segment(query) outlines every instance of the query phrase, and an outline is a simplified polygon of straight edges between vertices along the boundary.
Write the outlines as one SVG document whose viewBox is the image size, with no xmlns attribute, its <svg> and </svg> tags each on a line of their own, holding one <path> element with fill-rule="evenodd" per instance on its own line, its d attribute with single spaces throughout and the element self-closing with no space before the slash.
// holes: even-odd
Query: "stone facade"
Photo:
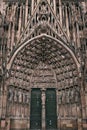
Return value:
<svg viewBox="0 0 87 130">
<path fill-rule="evenodd" d="M 81 0 L 78 2 L 66 0 L 6 0 L 2 0 L 0 4 L 0 130 L 34 130 L 32 129 L 43 130 L 87 130 L 87 1 L 84 2 Z"/>
</svg>

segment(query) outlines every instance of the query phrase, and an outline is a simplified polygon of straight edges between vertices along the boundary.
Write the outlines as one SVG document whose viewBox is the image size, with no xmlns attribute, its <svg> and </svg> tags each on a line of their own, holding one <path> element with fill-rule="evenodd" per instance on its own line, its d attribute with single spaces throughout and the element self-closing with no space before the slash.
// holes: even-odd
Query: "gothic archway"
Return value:
<svg viewBox="0 0 87 130">
<path fill-rule="evenodd" d="M 8 104 L 9 108 L 7 113 L 9 114 L 10 111 L 11 116 L 21 116 L 21 114 L 24 118 L 26 116 L 30 123 L 32 119 L 28 118 L 31 117 L 30 111 L 31 101 L 30 103 L 31 95 L 31 90 L 34 89 L 40 89 L 42 94 L 42 96 L 40 96 L 40 100 L 44 99 L 43 98 L 43 92 L 46 97 L 45 93 L 49 95 L 49 91 L 50 92 L 54 93 L 54 91 L 55 90 L 51 91 L 47 89 L 55 89 L 56 95 L 56 114 L 55 119 L 57 120 L 57 124 L 55 124 L 55 128 L 59 126 L 59 121 L 62 116 L 63 118 L 68 116 L 71 117 L 78 118 L 79 112 L 80 114 L 80 109 L 79 105 L 80 100 L 79 96 L 80 92 L 80 87 L 78 83 L 79 65 L 79 63 L 71 49 L 61 41 L 54 38 L 45 34 L 42 34 L 27 41 L 18 47 L 13 54 L 8 63 L 7 68 L 9 71 L 10 77 L 8 85 Z M 26 114 L 22 111 L 16 110 L 15 115 L 11 112 L 12 102 L 14 102 L 14 107 L 16 103 L 21 104 L 21 103 L 25 105 L 29 104 L 26 109 Z M 50 119 L 51 121 L 53 120 L 49 118 L 48 128 L 52 128 L 50 126 Z M 44 126 L 40 124 L 40 127 L 46 127 L 46 121 Z M 42 115 L 42 121 L 45 117 L 44 121 L 47 118 Z M 37 124 L 39 122 L 35 121 L 36 125 Z M 42 111 L 44 111 L 43 106 L 42 107 Z M 34 95 L 37 92 L 34 91 Z M 39 91 L 38 90 L 38 94 L 41 92 Z M 44 105 L 46 102 L 43 101 Z M 71 108 L 73 112 L 69 112 L 71 111 Z M 19 105 L 22 107 L 24 106 Z"/>
</svg>

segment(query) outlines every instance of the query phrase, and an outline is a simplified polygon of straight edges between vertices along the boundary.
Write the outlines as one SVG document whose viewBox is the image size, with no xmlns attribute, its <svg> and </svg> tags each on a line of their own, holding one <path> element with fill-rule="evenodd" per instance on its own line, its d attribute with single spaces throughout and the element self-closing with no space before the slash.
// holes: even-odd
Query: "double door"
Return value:
<svg viewBox="0 0 87 130">
<path fill-rule="evenodd" d="M 30 129 L 33 130 L 33 129 L 37 129 L 41 130 L 42 128 L 42 122 L 43 124 L 42 115 L 43 110 L 42 103 L 42 94 L 41 90 L 37 88 L 38 89 L 32 89 L 31 94 L 31 100 L 30 115 Z M 57 119 L 56 104 L 56 93 L 55 89 L 46 89 L 45 94 L 45 128 L 46 130 L 50 130 L 53 129 L 53 130 L 57 129 Z"/>
</svg>

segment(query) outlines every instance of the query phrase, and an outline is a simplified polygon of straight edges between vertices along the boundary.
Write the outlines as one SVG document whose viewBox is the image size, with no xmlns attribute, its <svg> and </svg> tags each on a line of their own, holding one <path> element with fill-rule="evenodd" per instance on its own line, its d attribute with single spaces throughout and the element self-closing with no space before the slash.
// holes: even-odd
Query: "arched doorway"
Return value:
<svg viewBox="0 0 87 130">
<path fill-rule="evenodd" d="M 33 38 L 19 46 L 15 51 L 10 59 L 7 67 L 9 70 L 10 76 L 8 86 L 8 103 L 7 107 L 9 106 L 8 112 L 7 112 L 9 117 L 14 117 L 13 121 L 13 125 L 18 115 L 19 123 L 21 119 L 25 120 L 25 118 L 28 122 L 28 124 L 27 128 L 29 128 L 34 129 L 37 125 L 37 129 L 57 129 L 59 128 L 64 129 L 68 127 L 70 130 L 77 129 L 76 119 L 80 116 L 80 109 L 79 105 L 80 99 L 78 94 L 80 93 L 80 89 L 78 83 L 79 64 L 72 50 L 66 45 L 61 41 L 57 40 L 57 39 L 47 35 L 43 34 L 41 35 Z M 13 114 L 13 108 L 14 110 L 15 106 L 17 107 L 15 112 Z M 11 130 L 13 130 L 13 126 L 11 126 Z M 34 102 L 35 106 L 34 107 L 32 102 Z M 26 120 L 24 126 L 26 127 Z M 20 129 L 22 129 L 21 125 L 20 124 Z M 51 115 L 51 112 L 55 114 Z M 16 130 L 16 125 L 14 125 L 14 126 Z M 50 105 L 54 104 L 53 107 Z M 68 125 L 67 127 L 67 123 L 68 121 Z"/>
</svg>

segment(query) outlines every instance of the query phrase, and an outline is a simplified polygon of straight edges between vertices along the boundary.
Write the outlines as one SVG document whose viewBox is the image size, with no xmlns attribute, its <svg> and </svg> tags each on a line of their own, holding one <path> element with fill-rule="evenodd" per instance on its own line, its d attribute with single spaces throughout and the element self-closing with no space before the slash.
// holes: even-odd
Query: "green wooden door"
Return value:
<svg viewBox="0 0 87 130">
<path fill-rule="evenodd" d="M 53 130 L 57 129 L 57 118 L 56 105 L 56 93 L 55 89 L 47 89 L 46 92 L 46 130 Z"/>
<path fill-rule="evenodd" d="M 35 129 L 33 130 L 37 129 L 41 129 L 41 122 L 42 124 L 41 120 L 42 116 L 41 118 L 42 109 L 41 104 L 42 106 L 41 101 L 41 93 L 40 89 L 32 89 L 31 94 L 31 105 L 30 118 L 30 129 Z"/>
</svg>

